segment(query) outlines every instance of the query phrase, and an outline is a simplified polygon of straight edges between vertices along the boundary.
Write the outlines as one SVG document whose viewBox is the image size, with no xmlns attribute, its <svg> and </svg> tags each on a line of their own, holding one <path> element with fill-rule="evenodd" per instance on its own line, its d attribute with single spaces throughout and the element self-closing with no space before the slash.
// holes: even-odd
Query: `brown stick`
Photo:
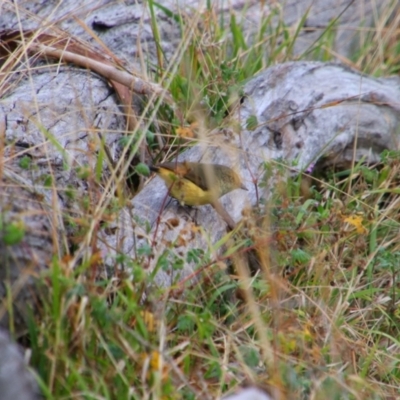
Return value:
<svg viewBox="0 0 400 400">
<path fill-rule="evenodd" d="M 174 101 L 168 92 L 163 88 L 157 84 L 146 82 L 124 71 L 118 69 L 112 66 L 72 52 L 64 50 L 60 50 L 56 48 L 40 44 L 31 47 L 41 52 L 47 56 L 53 57 L 64 61 L 73 63 L 89 69 L 96 72 L 107 79 L 116 81 L 130 88 L 135 92 L 139 94 L 144 94 L 149 96 L 154 93 L 158 96 L 164 95 L 165 101 L 173 105 Z"/>
</svg>

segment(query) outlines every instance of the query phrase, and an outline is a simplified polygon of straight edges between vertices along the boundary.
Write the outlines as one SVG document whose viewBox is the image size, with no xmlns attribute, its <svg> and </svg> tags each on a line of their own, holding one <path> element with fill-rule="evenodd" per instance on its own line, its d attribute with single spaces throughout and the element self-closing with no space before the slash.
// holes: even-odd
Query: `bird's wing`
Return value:
<svg viewBox="0 0 400 400">
<path fill-rule="evenodd" d="M 209 189 L 210 179 L 208 174 L 212 174 L 213 172 L 212 167 L 208 168 L 201 164 L 194 166 L 187 163 L 187 170 L 184 176 L 186 179 L 192 182 L 196 185 L 202 189 L 206 191 Z"/>
<path fill-rule="evenodd" d="M 173 162 L 166 162 L 168 163 L 163 163 L 156 166 L 169 170 L 174 173 L 178 176 L 182 178 L 186 179 L 190 181 L 199 187 L 203 190 L 208 190 L 210 181 L 209 174 L 213 173 L 213 168 L 211 164 L 205 164 L 186 162 L 179 163 Z"/>
</svg>

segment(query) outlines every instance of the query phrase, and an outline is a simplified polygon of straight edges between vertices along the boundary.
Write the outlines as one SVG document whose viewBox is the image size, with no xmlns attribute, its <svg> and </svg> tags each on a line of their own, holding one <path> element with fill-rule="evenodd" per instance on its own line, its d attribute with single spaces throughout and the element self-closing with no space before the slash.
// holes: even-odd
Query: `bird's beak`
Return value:
<svg viewBox="0 0 400 400">
<path fill-rule="evenodd" d="M 241 184 L 240 188 L 244 190 L 248 191 L 247 187 L 245 186 L 243 185 L 245 184 Z"/>
<path fill-rule="evenodd" d="M 150 171 L 152 172 L 156 172 L 156 174 L 159 170 L 159 168 L 153 165 L 150 165 L 148 166 Z"/>
</svg>

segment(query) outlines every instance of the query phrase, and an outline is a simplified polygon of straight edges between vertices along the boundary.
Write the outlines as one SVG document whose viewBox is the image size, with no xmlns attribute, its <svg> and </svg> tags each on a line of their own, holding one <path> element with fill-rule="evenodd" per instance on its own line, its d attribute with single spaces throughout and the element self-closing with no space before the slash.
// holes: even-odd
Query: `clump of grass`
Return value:
<svg viewBox="0 0 400 400">
<path fill-rule="evenodd" d="M 71 259 L 55 259 L 40 279 L 45 290 L 29 325 L 29 345 L 32 350 L 31 364 L 36 370 L 44 396 L 48 399 L 81 398 L 183 399 L 216 398 L 246 381 L 269 386 L 283 398 L 328 398 L 372 399 L 397 397 L 400 385 L 399 362 L 399 282 L 400 240 L 398 195 L 399 155 L 388 151 L 378 166 L 357 165 L 347 171 L 331 171 L 327 176 L 311 179 L 311 196 L 305 201 L 301 191 L 301 177 L 289 181 L 283 190 L 278 187 L 270 205 L 273 234 L 263 232 L 243 239 L 242 254 L 229 248 L 216 260 L 211 250 L 197 249 L 190 252 L 190 259 L 202 272 L 194 282 L 178 282 L 168 289 L 158 289 L 143 269 L 146 258 L 152 256 L 150 247 L 142 247 L 134 260 L 121 254 L 117 261 L 123 268 L 110 279 L 99 279 L 97 273 L 101 266 L 101 254 L 93 250 L 91 258 L 77 257 L 71 267 Z M 251 42 L 247 41 L 242 27 L 231 14 L 226 28 L 210 6 L 200 17 L 190 37 L 185 36 L 192 21 L 172 15 L 181 25 L 183 46 L 187 46 L 178 62 L 178 68 L 169 76 L 171 93 L 181 108 L 184 119 L 174 119 L 170 108 L 161 106 L 158 117 L 173 122 L 164 124 L 154 119 L 145 133 L 147 149 L 155 160 L 166 153 L 178 152 L 187 141 L 175 132 L 183 124 L 201 119 L 206 127 L 220 126 L 229 112 L 230 98 L 245 80 L 272 64 L 291 59 L 294 42 L 302 26 L 293 32 L 281 22 L 271 25 L 274 14 L 262 23 Z M 372 74 L 396 70 L 399 41 L 392 39 L 385 41 L 376 32 L 369 46 L 361 49 L 355 64 Z M 329 25 L 329 30 L 308 56 L 328 58 L 327 47 L 333 41 L 334 29 Z M 161 256 L 157 267 L 178 270 L 183 262 L 171 252 Z M 164 74 L 165 62 L 159 45 L 156 81 Z M 75 231 L 77 243 L 90 234 L 88 227 L 82 221 L 81 229 Z M 160 35 L 154 13 L 157 3 L 151 1 L 153 33 L 156 39 Z M 97 196 L 88 196 L 82 218 L 88 217 Z M 258 265 L 251 273 L 244 268 L 243 253 Z M 260 244 L 271 248 L 271 258 L 261 258 Z M 379 64 L 371 59 L 376 49 L 383 51 Z M 164 134 L 161 142 L 155 139 L 156 130 Z"/>
</svg>

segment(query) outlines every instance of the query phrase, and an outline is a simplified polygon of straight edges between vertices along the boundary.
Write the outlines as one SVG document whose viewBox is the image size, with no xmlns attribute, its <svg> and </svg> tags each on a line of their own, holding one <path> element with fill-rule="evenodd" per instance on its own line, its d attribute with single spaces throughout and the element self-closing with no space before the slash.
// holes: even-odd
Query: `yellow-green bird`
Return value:
<svg viewBox="0 0 400 400">
<path fill-rule="evenodd" d="M 164 181 L 169 190 L 169 194 L 176 199 L 183 205 L 194 206 L 209 204 L 213 204 L 222 196 L 236 189 L 248 190 L 242 183 L 240 177 L 230 168 L 223 165 L 215 164 L 198 163 L 185 161 L 186 162 L 170 162 L 159 164 L 154 166 L 150 166 L 150 170 L 158 174 Z"/>
</svg>

